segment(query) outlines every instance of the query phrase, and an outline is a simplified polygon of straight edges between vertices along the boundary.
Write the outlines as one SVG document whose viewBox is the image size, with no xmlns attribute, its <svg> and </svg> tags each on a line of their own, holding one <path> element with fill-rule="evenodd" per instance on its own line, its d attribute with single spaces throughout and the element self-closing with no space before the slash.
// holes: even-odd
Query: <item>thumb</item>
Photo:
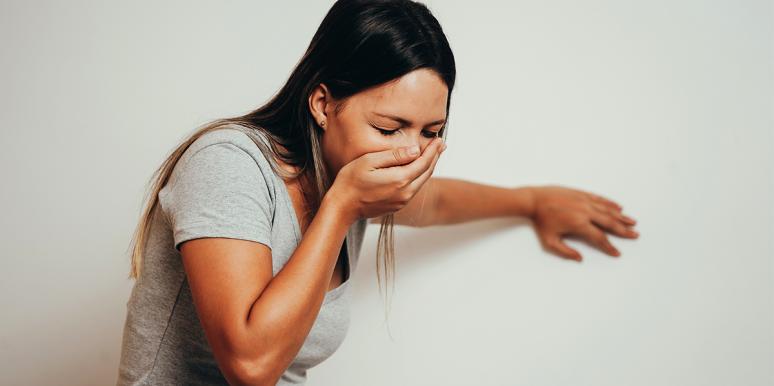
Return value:
<svg viewBox="0 0 774 386">
<path fill-rule="evenodd" d="M 408 146 L 395 148 L 379 152 L 373 153 L 371 165 L 377 168 L 384 168 L 392 166 L 402 165 L 411 162 L 419 156 L 419 147 L 416 145 L 412 146 Z M 412 154 L 412 147 L 414 151 Z"/>
<path fill-rule="evenodd" d="M 579 261 L 583 260 L 580 254 L 577 250 L 570 247 L 563 242 L 561 238 L 558 234 L 551 233 L 543 234 L 545 245 L 567 258 Z"/>
</svg>

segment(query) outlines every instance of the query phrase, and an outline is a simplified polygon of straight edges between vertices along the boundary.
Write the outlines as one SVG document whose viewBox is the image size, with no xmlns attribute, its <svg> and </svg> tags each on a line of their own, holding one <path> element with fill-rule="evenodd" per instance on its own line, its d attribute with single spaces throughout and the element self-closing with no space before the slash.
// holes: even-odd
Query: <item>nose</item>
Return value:
<svg viewBox="0 0 774 386">
<path fill-rule="evenodd" d="M 423 150 L 424 147 L 421 140 L 419 134 L 415 135 L 411 134 L 413 135 L 403 135 L 399 144 L 399 147 L 408 147 L 415 146 L 419 147 L 420 150 Z"/>
</svg>

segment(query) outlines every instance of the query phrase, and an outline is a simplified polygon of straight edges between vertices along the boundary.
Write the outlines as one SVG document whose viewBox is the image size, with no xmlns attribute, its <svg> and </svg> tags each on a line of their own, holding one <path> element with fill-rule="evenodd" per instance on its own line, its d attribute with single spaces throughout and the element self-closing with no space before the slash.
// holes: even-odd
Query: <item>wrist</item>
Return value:
<svg viewBox="0 0 774 386">
<path fill-rule="evenodd" d="M 535 213 L 536 187 L 532 186 L 524 186 L 512 188 L 514 198 L 512 208 L 512 215 L 533 218 Z"/>
<path fill-rule="evenodd" d="M 324 206 L 339 216 L 343 220 L 350 224 L 353 223 L 359 219 L 358 213 L 352 209 L 351 201 L 343 195 L 331 188 L 325 194 L 321 203 L 321 207 Z"/>
</svg>

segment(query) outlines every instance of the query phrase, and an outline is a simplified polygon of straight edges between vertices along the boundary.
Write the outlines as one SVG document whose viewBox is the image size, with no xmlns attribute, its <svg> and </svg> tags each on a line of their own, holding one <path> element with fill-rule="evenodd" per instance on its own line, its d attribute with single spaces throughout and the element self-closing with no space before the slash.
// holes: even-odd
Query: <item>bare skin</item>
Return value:
<svg viewBox="0 0 774 386">
<path fill-rule="evenodd" d="M 323 155 L 331 176 L 335 176 L 345 164 L 364 154 L 406 146 L 416 145 L 423 149 L 427 147 L 434 137 L 438 136 L 445 122 L 448 89 L 442 79 L 433 71 L 426 69 L 420 69 L 407 74 L 396 81 L 360 93 L 349 99 L 338 114 L 333 114 L 335 104 L 324 84 L 319 85 L 310 95 L 310 107 L 311 113 L 325 131 L 322 140 Z M 304 216 L 305 209 L 298 181 L 285 181 L 303 234 L 310 220 Z M 337 288 L 343 281 L 344 264 L 346 256 L 342 250 L 327 290 Z M 401 123 L 384 115 L 396 116 L 408 120 L 410 124 Z M 296 169 L 277 160 L 278 164 L 290 172 Z M 394 131 L 391 135 L 382 134 L 377 128 Z M 416 195 L 421 196 L 425 192 L 421 192 Z"/>
<path fill-rule="evenodd" d="M 291 199 L 292 204 L 301 230 L 302 238 L 311 220 L 305 215 L 306 211 L 306 207 L 303 203 L 303 195 L 297 180 L 290 181 L 284 180 L 285 184 Z M 336 265 L 328 287 L 328 291 L 335 289 L 344 282 L 344 267 L 346 255 L 342 246 Z M 284 169 L 291 171 L 296 171 L 297 169 L 290 166 L 277 159 L 277 163 Z"/>
<path fill-rule="evenodd" d="M 343 283 L 341 251 L 348 230 L 355 221 L 393 213 L 403 208 L 415 197 L 431 176 L 445 144 L 437 135 L 443 123 L 433 122 L 446 117 L 447 88 L 438 76 L 427 70 L 417 70 L 389 83 L 353 95 L 342 105 L 331 97 L 324 84 L 318 84 L 308 98 L 311 114 L 325 131 L 322 138 L 323 161 L 333 181 L 313 218 L 306 218 L 301 192 L 293 181 L 286 183 L 302 233 L 302 239 L 278 275 L 272 275 L 272 252 L 268 245 L 254 241 L 217 237 L 192 239 L 181 244 L 180 249 L 193 300 L 207 339 L 219 367 L 231 385 L 275 384 L 298 353 L 315 321 L 327 291 Z M 377 108 L 380 113 L 400 116 L 405 121 L 397 128 L 398 121 L 376 116 Z M 391 136 L 382 134 L 373 124 L 386 126 L 395 131 Z M 344 108 L 333 114 L 336 106 Z"/>
<path fill-rule="evenodd" d="M 367 153 L 415 145 L 424 150 L 439 133 L 445 124 L 448 89 L 444 82 L 434 71 L 426 69 L 418 69 L 407 74 L 395 81 L 359 93 L 349 99 L 337 115 L 333 113 L 336 105 L 324 84 L 319 85 L 310 95 L 310 109 L 313 116 L 325 131 L 322 140 L 322 149 L 330 176 L 336 176 L 343 166 L 354 159 Z M 409 121 L 402 123 L 383 115 L 394 116 Z M 388 135 L 382 134 L 379 129 L 385 129 Z"/>
</svg>

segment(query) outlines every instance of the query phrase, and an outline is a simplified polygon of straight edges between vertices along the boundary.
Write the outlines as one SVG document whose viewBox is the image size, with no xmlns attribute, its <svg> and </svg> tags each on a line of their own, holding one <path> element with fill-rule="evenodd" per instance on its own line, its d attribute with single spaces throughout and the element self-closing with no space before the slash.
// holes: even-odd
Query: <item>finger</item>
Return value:
<svg viewBox="0 0 774 386">
<path fill-rule="evenodd" d="M 405 180 L 409 183 L 417 178 L 429 168 L 435 159 L 435 155 L 439 152 L 443 144 L 443 140 L 440 138 L 435 138 L 424 150 L 419 157 L 410 163 L 400 166 L 388 169 L 392 173 L 396 173 L 390 177 L 392 177 L 397 180 Z"/>
<path fill-rule="evenodd" d="M 592 207 L 602 212 L 606 213 L 622 222 L 628 226 L 632 226 L 636 224 L 635 220 L 625 215 L 621 212 L 617 210 L 611 208 L 600 203 L 592 203 Z"/>
<path fill-rule="evenodd" d="M 589 225 L 581 230 L 579 233 L 587 238 L 592 244 L 596 246 L 602 250 L 615 257 L 620 256 L 620 252 L 610 243 L 607 237 L 604 232 L 603 232 L 593 224 L 589 222 Z"/>
<path fill-rule="evenodd" d="M 565 244 L 558 234 L 552 233 L 545 233 L 541 238 L 545 246 L 551 250 L 553 250 L 560 254 L 563 257 L 578 261 L 582 261 L 582 257 L 578 251 L 572 248 Z"/>
<path fill-rule="evenodd" d="M 622 206 L 615 202 L 609 199 L 596 194 L 590 192 L 586 192 L 594 201 L 602 204 L 606 206 L 614 209 L 618 211 L 620 211 L 623 209 Z"/>
<path fill-rule="evenodd" d="M 442 152 L 443 152 L 444 148 L 442 147 L 440 151 L 434 156 L 433 161 L 429 168 L 423 172 L 420 176 L 413 180 L 409 185 L 409 189 L 413 192 L 418 192 L 421 187 L 432 175 Z"/>
<path fill-rule="evenodd" d="M 636 220 L 635 219 L 625 215 L 621 214 L 622 221 L 623 221 L 630 225 L 634 225 L 636 224 Z"/>
<path fill-rule="evenodd" d="M 621 237 L 636 238 L 639 234 L 632 229 L 629 228 L 616 217 L 608 214 L 596 211 L 593 211 L 590 216 L 592 222 L 601 228 Z"/>
<path fill-rule="evenodd" d="M 418 146 L 416 149 L 417 153 L 415 154 L 410 154 L 411 146 L 406 147 L 398 147 L 378 152 L 370 153 L 366 155 L 372 168 L 386 168 L 394 166 L 403 165 L 411 162 L 420 157 Z"/>
</svg>

